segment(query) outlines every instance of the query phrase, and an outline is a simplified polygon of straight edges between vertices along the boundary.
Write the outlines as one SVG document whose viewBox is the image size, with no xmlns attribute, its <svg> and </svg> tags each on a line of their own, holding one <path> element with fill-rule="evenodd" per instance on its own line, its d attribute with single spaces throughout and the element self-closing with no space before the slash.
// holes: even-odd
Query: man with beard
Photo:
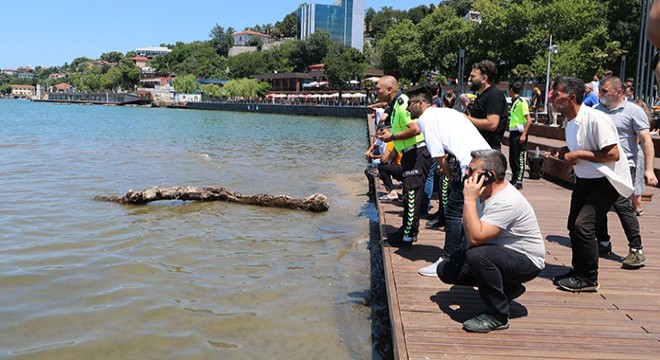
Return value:
<svg viewBox="0 0 660 360">
<path fill-rule="evenodd" d="M 504 133 L 509 121 L 508 108 L 505 97 L 503 92 L 497 90 L 493 83 L 497 74 L 497 68 L 494 62 L 486 59 L 481 62 L 474 64 L 469 76 L 469 85 L 471 90 L 479 93 L 472 106 L 469 118 L 492 148 L 501 151 L 501 143 Z"/>
<path fill-rule="evenodd" d="M 627 99 L 620 79 L 614 75 L 600 80 L 600 104 L 595 108 L 611 116 L 618 131 L 620 145 L 627 160 L 632 179 L 636 178 L 636 169 L 638 149 L 638 138 L 641 142 L 641 146 L 645 159 L 644 181 L 651 186 L 657 185 L 658 181 L 654 173 L 654 147 L 649 130 L 650 123 L 646 114 L 643 109 Z M 645 256 L 642 251 L 642 242 L 639 223 L 630 198 L 619 195 L 613 206 L 620 220 L 629 244 L 629 254 L 623 259 L 622 263 L 625 268 L 637 268 L 643 266 L 645 262 Z M 612 248 L 607 228 L 607 220 L 605 217 L 602 223 L 597 224 L 596 233 L 599 243 L 599 249 L 601 253 L 610 253 Z"/>
<path fill-rule="evenodd" d="M 448 201 L 445 208 L 446 230 L 445 242 L 442 255 L 434 263 L 417 270 L 421 276 L 437 276 L 436 270 L 439 264 L 456 252 L 468 247 L 463 226 L 463 206 L 464 206 L 462 177 L 472 160 L 472 151 L 485 149 L 489 149 L 489 145 L 465 115 L 453 109 L 432 107 L 431 91 L 426 87 L 422 86 L 410 90 L 408 94 L 411 100 L 408 109 L 412 118 L 420 120 L 412 123 L 410 127 L 400 135 L 404 137 L 420 134 L 424 134 L 427 144 L 427 148 L 431 155 L 437 162 L 442 172 L 450 180 Z M 445 157 L 446 153 L 457 159 L 458 165 L 451 170 Z"/>
</svg>

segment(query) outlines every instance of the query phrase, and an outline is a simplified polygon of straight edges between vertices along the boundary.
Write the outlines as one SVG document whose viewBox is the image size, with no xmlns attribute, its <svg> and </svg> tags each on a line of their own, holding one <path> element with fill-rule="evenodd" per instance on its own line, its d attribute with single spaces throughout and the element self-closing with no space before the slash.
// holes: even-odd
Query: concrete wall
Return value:
<svg viewBox="0 0 660 360">
<path fill-rule="evenodd" d="M 317 116 L 341 117 L 346 118 L 358 118 L 363 119 L 370 111 L 365 107 L 339 106 L 298 105 L 266 104 L 242 103 L 225 103 L 203 102 L 197 103 L 189 103 L 187 107 L 191 109 L 206 110 L 237 111 L 248 112 L 255 112 L 292 115 Z"/>
</svg>

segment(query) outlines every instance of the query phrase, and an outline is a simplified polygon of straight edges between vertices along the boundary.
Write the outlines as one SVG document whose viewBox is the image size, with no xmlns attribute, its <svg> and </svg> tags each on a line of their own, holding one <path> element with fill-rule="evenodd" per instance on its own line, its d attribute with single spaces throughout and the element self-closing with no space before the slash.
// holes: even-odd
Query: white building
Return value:
<svg viewBox="0 0 660 360">
<path fill-rule="evenodd" d="M 166 47 L 142 47 L 144 48 L 139 48 L 135 49 L 135 53 L 136 52 L 138 56 L 142 56 L 146 57 L 151 58 L 158 55 L 166 54 L 173 51 Z"/>
</svg>

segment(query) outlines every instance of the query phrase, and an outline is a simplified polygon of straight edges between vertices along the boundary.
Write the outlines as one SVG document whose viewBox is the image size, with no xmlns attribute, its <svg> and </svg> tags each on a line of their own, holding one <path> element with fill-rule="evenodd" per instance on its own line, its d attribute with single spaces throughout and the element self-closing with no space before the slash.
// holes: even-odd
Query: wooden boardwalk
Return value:
<svg viewBox="0 0 660 360">
<path fill-rule="evenodd" d="M 539 277 L 526 284 L 527 292 L 513 303 L 509 329 L 485 334 L 466 333 L 461 323 L 486 309 L 476 290 L 470 287 L 446 285 L 437 278 L 419 276 L 416 270 L 436 260 L 444 243 L 444 232 L 424 229 L 426 220 L 421 220 L 419 240 L 412 248 L 398 249 L 387 246 L 386 233 L 395 231 L 401 224 L 401 204 L 378 203 L 384 265 L 390 311 L 394 352 L 396 359 L 660 359 L 660 189 L 647 187 L 647 192 L 653 193 L 653 202 L 643 202 L 645 214 L 639 217 L 645 254 L 647 258 L 646 266 L 636 270 L 621 270 L 621 261 L 628 253 L 627 242 L 615 213 L 609 213 L 609 229 L 613 244 L 613 255 L 600 258 L 599 292 L 575 294 L 557 290 L 551 281 L 551 277 L 566 272 L 572 258 L 566 225 L 571 191 L 546 180 L 525 180 L 523 193 L 534 207 L 546 245 L 546 268 Z M 383 184 L 378 184 L 378 194 L 384 194 Z"/>
</svg>

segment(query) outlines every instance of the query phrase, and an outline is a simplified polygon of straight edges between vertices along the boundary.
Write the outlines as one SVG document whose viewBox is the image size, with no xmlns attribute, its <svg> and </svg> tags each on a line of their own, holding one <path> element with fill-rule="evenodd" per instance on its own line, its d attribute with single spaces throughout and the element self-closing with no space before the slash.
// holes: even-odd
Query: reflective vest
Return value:
<svg viewBox="0 0 660 360">
<path fill-rule="evenodd" d="M 391 117 L 392 134 L 396 134 L 407 129 L 409 124 L 413 121 L 410 114 L 407 110 L 408 102 L 409 99 L 404 93 L 395 98 Z M 405 149 L 411 146 L 424 141 L 424 137 L 422 133 L 414 137 L 406 139 L 397 139 L 393 141 L 395 148 L 398 152 L 402 152 Z"/>
</svg>

